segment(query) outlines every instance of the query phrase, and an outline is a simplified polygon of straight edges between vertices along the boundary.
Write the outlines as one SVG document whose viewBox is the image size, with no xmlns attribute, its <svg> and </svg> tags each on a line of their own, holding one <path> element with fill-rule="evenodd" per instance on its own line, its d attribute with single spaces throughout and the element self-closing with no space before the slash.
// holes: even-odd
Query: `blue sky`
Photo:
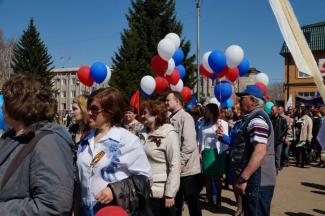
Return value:
<svg viewBox="0 0 325 216">
<path fill-rule="evenodd" d="M 110 65 L 112 56 L 121 44 L 120 35 L 123 29 L 127 27 L 125 16 L 130 6 L 130 0 L 57 0 L 53 1 L 35 0 L 0 0 L 0 27 L 4 32 L 6 38 L 19 39 L 23 30 L 27 27 L 30 17 L 34 17 L 35 22 L 43 40 L 46 44 L 56 67 L 72 67 L 84 65 L 90 65 L 96 61 L 102 61 Z M 279 54 L 283 41 L 282 37 L 271 9 L 267 0 L 201 0 L 201 29 L 200 34 L 201 58 L 204 52 L 215 49 L 223 51 L 231 44 L 238 44 L 244 49 L 245 55 L 249 60 L 252 66 L 268 74 L 272 82 L 278 82 L 283 80 L 284 60 Z M 301 25 L 325 21 L 325 0 L 290 0 L 292 6 Z M 183 24 L 183 36 L 192 42 L 191 52 L 195 54 L 196 44 L 196 33 L 195 0 L 176 0 L 176 16 Z"/>
</svg>

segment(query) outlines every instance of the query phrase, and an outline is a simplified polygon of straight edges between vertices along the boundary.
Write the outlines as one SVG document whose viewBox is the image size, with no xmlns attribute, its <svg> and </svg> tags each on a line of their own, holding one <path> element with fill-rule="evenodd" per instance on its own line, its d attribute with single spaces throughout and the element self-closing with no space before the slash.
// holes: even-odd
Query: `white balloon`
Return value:
<svg viewBox="0 0 325 216">
<path fill-rule="evenodd" d="M 173 71 L 175 68 L 175 63 L 173 58 L 171 58 L 168 62 L 168 67 L 166 71 L 166 75 L 171 75 Z"/>
<path fill-rule="evenodd" d="M 148 95 L 154 94 L 153 93 L 155 89 L 156 85 L 155 79 L 151 76 L 147 75 L 148 76 L 144 76 L 141 80 L 140 84 L 141 88 L 145 94 L 146 93 Z"/>
<path fill-rule="evenodd" d="M 180 40 L 179 36 L 175 33 L 169 33 L 164 37 L 170 39 L 173 43 L 175 47 L 175 51 L 176 50 L 179 48 L 180 44 Z"/>
<path fill-rule="evenodd" d="M 181 92 L 183 88 L 183 81 L 180 79 L 176 85 L 170 85 L 171 90 L 177 92 Z"/>
<path fill-rule="evenodd" d="M 244 57 L 244 52 L 242 48 L 240 46 L 236 45 L 231 45 L 226 49 L 225 54 L 227 61 L 227 63 L 228 67 L 233 68 L 237 67 L 242 61 Z"/>
<path fill-rule="evenodd" d="M 212 74 L 214 73 L 210 66 L 208 62 L 209 55 L 210 55 L 212 51 L 209 51 L 205 53 L 202 58 L 202 63 L 204 67 L 208 72 Z"/>
<path fill-rule="evenodd" d="M 216 105 L 220 106 L 220 102 L 214 97 L 215 98 L 211 98 L 209 101 L 209 103 L 218 104 Z"/>
<path fill-rule="evenodd" d="M 109 67 L 109 66 L 106 65 L 107 70 L 107 74 L 105 80 L 103 82 L 104 84 L 108 84 L 109 81 L 111 77 L 111 71 Z"/>
<path fill-rule="evenodd" d="M 260 82 L 264 84 L 266 86 L 268 86 L 269 82 L 269 78 L 267 74 L 263 73 L 259 73 L 258 75 L 257 73 L 255 80 L 257 81 L 255 82 Z"/>
<path fill-rule="evenodd" d="M 170 39 L 166 38 L 163 38 L 158 44 L 157 49 L 159 56 L 163 59 L 167 61 L 172 58 L 173 55 L 176 50 L 174 44 Z"/>
</svg>

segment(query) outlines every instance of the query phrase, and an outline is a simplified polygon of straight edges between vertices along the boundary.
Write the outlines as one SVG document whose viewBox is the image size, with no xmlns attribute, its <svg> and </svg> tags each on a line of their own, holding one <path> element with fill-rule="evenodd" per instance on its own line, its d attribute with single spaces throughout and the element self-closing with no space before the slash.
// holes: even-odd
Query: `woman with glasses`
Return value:
<svg viewBox="0 0 325 216">
<path fill-rule="evenodd" d="M 180 182 L 180 149 L 178 141 L 178 135 L 174 127 L 168 123 L 167 108 L 163 102 L 155 101 L 146 101 L 141 106 L 141 115 L 143 122 L 146 127 L 146 133 L 141 134 L 144 140 L 144 147 L 153 171 L 152 196 L 150 200 L 150 205 L 152 210 L 156 216 L 176 216 L 175 201 L 174 199 L 179 188 Z"/>
<path fill-rule="evenodd" d="M 147 180 L 151 177 L 151 168 L 141 143 L 138 137 L 121 127 L 124 111 L 124 101 L 122 95 L 117 89 L 111 88 L 104 88 L 96 91 L 91 94 L 88 99 L 88 103 L 89 125 L 91 129 L 85 137 L 81 139 L 78 151 L 77 163 L 81 188 L 81 198 L 82 202 L 81 215 L 95 215 L 98 210 L 109 204 L 122 206 L 131 216 L 138 211 L 139 202 L 135 190 L 134 176 L 144 176 L 145 181 L 142 186 L 149 189 L 149 185 Z"/>
</svg>

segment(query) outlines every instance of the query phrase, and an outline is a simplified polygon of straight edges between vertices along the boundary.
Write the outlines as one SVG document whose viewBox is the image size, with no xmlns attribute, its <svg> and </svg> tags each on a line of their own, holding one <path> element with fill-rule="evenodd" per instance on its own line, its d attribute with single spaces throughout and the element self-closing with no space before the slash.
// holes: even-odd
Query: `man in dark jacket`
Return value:
<svg viewBox="0 0 325 216">
<path fill-rule="evenodd" d="M 277 106 L 273 106 L 272 109 L 272 115 L 271 119 L 273 127 L 274 132 L 274 136 L 275 160 L 275 164 L 277 172 L 278 172 L 281 167 L 281 154 L 283 146 L 283 140 L 287 132 L 288 128 L 287 122 L 286 119 L 279 114 L 278 108 Z"/>
</svg>

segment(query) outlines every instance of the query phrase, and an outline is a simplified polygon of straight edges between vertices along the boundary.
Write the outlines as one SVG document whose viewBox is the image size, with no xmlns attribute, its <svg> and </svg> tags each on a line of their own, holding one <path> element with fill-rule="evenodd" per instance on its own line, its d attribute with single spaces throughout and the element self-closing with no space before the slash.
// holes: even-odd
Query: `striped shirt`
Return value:
<svg viewBox="0 0 325 216">
<path fill-rule="evenodd" d="M 266 121 L 262 116 L 258 115 L 258 116 L 254 118 L 248 123 L 247 128 L 247 132 L 250 139 L 250 143 L 259 143 L 266 144 L 268 143 L 268 139 L 270 135 L 270 129 Z"/>
</svg>

